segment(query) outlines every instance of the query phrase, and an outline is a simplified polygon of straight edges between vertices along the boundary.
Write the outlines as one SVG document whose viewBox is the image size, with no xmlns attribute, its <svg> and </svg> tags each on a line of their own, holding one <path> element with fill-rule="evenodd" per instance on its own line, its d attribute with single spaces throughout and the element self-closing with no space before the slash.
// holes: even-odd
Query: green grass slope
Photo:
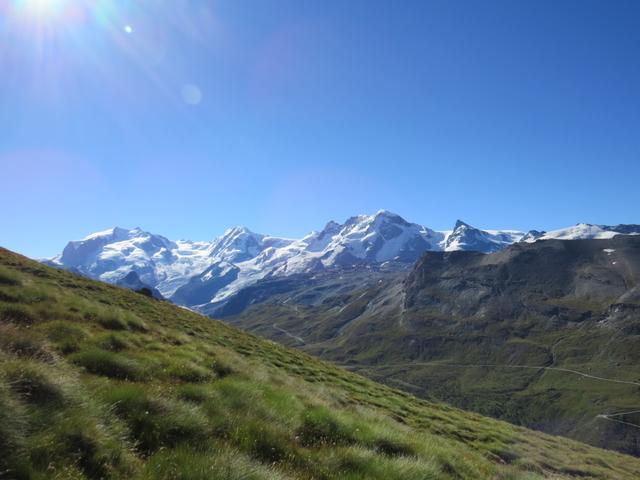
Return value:
<svg viewBox="0 0 640 480">
<path fill-rule="evenodd" d="M 175 306 L 47 267 L 0 249 L 0 479 L 295 479 L 441 479 L 640 478 L 640 459 L 520 428 L 444 405 L 421 400 L 290 349 L 237 330 Z"/>
</svg>

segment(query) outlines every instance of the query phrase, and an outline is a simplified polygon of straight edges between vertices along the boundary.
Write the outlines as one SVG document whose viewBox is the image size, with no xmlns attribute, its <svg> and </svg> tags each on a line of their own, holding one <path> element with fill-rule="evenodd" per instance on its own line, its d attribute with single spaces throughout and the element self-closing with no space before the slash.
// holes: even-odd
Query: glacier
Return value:
<svg viewBox="0 0 640 480">
<path fill-rule="evenodd" d="M 350 268 L 365 265 L 380 265 L 390 263 L 409 266 L 427 251 L 447 251 L 470 250 L 485 253 L 496 252 L 516 242 L 530 242 L 552 239 L 608 238 L 620 234 L 640 234 L 640 225 L 603 226 L 582 223 L 574 226 L 549 232 L 508 230 L 480 230 L 458 219 L 451 231 L 438 231 L 410 222 L 392 212 L 381 210 L 371 215 L 359 215 L 348 218 L 344 223 L 329 221 L 321 231 L 313 231 L 298 240 L 255 233 L 244 227 L 233 227 L 211 241 L 170 240 L 163 236 L 147 232 L 139 228 L 129 229 L 117 227 L 91 234 L 80 240 L 69 242 L 62 252 L 46 262 L 109 283 L 127 285 L 126 277 L 133 271 L 137 277 L 135 285 L 145 285 L 160 292 L 162 296 L 182 305 L 194 308 L 223 302 L 241 290 L 266 278 L 291 275 L 335 268 Z"/>
</svg>

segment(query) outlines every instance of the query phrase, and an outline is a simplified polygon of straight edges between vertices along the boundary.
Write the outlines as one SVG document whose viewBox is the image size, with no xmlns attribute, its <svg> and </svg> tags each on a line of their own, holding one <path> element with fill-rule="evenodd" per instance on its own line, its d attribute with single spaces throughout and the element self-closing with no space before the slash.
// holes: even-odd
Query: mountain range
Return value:
<svg viewBox="0 0 640 480">
<path fill-rule="evenodd" d="M 62 253 L 47 263 L 93 278 L 164 296 L 173 302 L 289 346 L 293 346 L 424 398 L 441 401 L 515 423 L 640 456 L 636 399 L 640 382 L 638 343 L 640 339 L 640 226 L 579 224 L 550 232 L 478 229 L 458 220 L 451 231 L 438 231 L 406 221 L 396 214 L 381 210 L 374 215 L 355 215 L 341 224 L 334 222 L 298 240 L 255 234 L 243 227 L 232 228 L 211 242 L 174 241 L 140 230 L 112 229 L 69 243 Z"/>
<path fill-rule="evenodd" d="M 231 228 L 209 243 L 184 240 L 172 241 L 161 235 L 147 232 L 139 228 L 127 229 L 117 227 L 90 235 L 81 240 L 69 242 L 61 254 L 46 262 L 51 265 L 71 270 L 94 279 L 125 285 L 127 276 L 134 272 L 137 278 L 128 277 L 136 289 L 146 287 L 157 290 L 162 296 L 179 304 L 207 313 L 216 312 L 244 289 L 266 279 L 355 267 L 394 265 L 394 268 L 408 268 L 427 251 L 475 251 L 483 253 L 496 252 L 516 242 L 530 242 L 548 239 L 610 238 L 617 234 L 640 233 L 640 225 L 605 226 L 582 224 L 551 232 L 504 230 L 481 230 L 458 220 L 451 231 L 438 231 L 407 221 L 399 215 L 381 209 L 375 215 L 360 215 L 349 218 L 342 224 L 331 221 L 320 231 L 314 231 L 300 239 L 290 239 L 255 233 L 243 227 Z"/>
</svg>

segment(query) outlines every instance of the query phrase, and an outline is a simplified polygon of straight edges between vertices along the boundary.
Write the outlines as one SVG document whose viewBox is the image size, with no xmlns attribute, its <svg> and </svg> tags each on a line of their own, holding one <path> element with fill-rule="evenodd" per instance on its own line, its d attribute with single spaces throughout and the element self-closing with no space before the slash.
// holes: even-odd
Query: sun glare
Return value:
<svg viewBox="0 0 640 480">
<path fill-rule="evenodd" d="M 89 12 L 87 7 L 88 2 L 81 0 L 13 0 L 9 13 L 17 24 L 31 32 L 40 36 L 47 35 L 59 30 L 74 27 L 83 22 Z"/>
<path fill-rule="evenodd" d="M 24 9 L 32 13 L 39 15 L 49 15 L 58 13 L 63 6 L 65 2 L 64 0 L 23 0 L 21 3 Z"/>
</svg>

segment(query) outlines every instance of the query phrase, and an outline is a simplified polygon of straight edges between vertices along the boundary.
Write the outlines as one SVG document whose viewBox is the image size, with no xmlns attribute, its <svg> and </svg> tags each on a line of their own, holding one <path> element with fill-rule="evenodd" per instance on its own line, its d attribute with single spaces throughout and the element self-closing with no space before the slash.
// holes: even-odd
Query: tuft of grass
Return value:
<svg viewBox="0 0 640 480">
<path fill-rule="evenodd" d="M 29 478 L 29 469 L 25 458 L 24 451 L 26 443 L 26 413 L 7 384 L 6 380 L 0 377 L 0 472 L 4 472 L 8 475 L 18 479 Z"/>
<path fill-rule="evenodd" d="M 180 386 L 177 390 L 177 395 L 180 399 L 200 404 L 211 398 L 212 394 L 206 386 L 198 385 L 188 383 Z"/>
<path fill-rule="evenodd" d="M 21 285 L 21 280 L 17 273 L 6 268 L 0 266 L 0 285 L 7 286 L 17 286 Z"/>
<path fill-rule="evenodd" d="M 229 366 L 223 362 L 217 359 L 213 362 L 212 369 L 218 378 L 223 378 L 233 373 L 233 369 Z"/>
<path fill-rule="evenodd" d="M 65 416 L 36 435 L 29 453 L 30 461 L 35 470 L 50 472 L 65 472 L 56 478 L 84 478 L 94 479 L 127 478 L 131 475 L 133 464 L 131 456 L 123 439 L 113 435 L 113 426 L 109 421 L 103 424 L 96 421 L 94 407 L 75 405 L 76 409 L 68 411 Z"/>
<path fill-rule="evenodd" d="M 296 433 L 296 437 L 301 445 L 307 447 L 347 445 L 354 442 L 353 431 L 328 409 L 324 407 L 311 407 L 304 412 L 302 423 Z"/>
<path fill-rule="evenodd" d="M 14 323 L 20 325 L 29 325 L 33 324 L 37 321 L 37 317 L 33 309 L 25 305 L 0 303 L 0 322 Z"/>
<path fill-rule="evenodd" d="M 517 470 L 503 468 L 498 471 L 495 475 L 492 480 L 542 480 L 549 477 L 544 475 L 540 475 L 535 473 L 529 472 L 521 472 Z"/>
<path fill-rule="evenodd" d="M 0 302 L 12 303 L 16 303 L 21 301 L 21 300 L 20 296 L 15 294 L 15 292 L 12 292 L 4 290 L 0 292 Z"/>
<path fill-rule="evenodd" d="M 128 323 L 120 316 L 114 312 L 109 312 L 96 318 L 97 323 L 98 323 L 105 328 L 111 330 L 126 330 L 128 327 Z"/>
<path fill-rule="evenodd" d="M 237 423 L 235 427 L 231 432 L 229 440 L 241 450 L 247 452 L 254 458 L 262 462 L 269 463 L 281 462 L 287 458 L 295 458 L 290 442 L 289 436 L 284 429 L 275 424 L 251 418 L 246 418 Z"/>
<path fill-rule="evenodd" d="M 59 379 L 54 376 L 55 374 L 48 370 L 41 364 L 33 362 L 17 361 L 7 362 L 3 365 L 3 371 L 6 381 L 13 392 L 15 392 L 23 402 L 38 405 L 47 405 L 61 403 L 64 399 L 63 390 Z"/>
<path fill-rule="evenodd" d="M 328 478 L 350 480 L 362 479 L 373 480 L 425 480 L 447 478 L 458 478 L 449 476 L 440 467 L 436 461 L 427 458 L 405 457 L 391 458 L 379 455 L 374 451 L 358 446 L 340 448 L 335 456 L 320 459 L 326 470 L 337 473 L 330 474 Z"/>
<path fill-rule="evenodd" d="M 55 320 L 42 325 L 41 329 L 48 340 L 52 342 L 59 351 L 65 354 L 69 354 L 79 350 L 82 342 L 89 337 L 86 330 L 79 325 L 69 321 Z"/>
<path fill-rule="evenodd" d="M 149 331 L 149 328 L 144 321 L 137 316 L 130 313 L 126 318 L 127 325 L 131 330 L 144 333 Z"/>
<path fill-rule="evenodd" d="M 400 456 L 410 456 L 415 454 L 415 450 L 409 445 L 401 441 L 389 438 L 379 438 L 374 441 L 373 444 L 375 451 L 385 455 L 393 457 Z"/>
<path fill-rule="evenodd" d="M 114 333 L 109 333 L 98 340 L 98 346 L 103 349 L 115 352 L 119 352 L 123 350 L 130 349 L 132 345 L 124 336 Z"/>
<path fill-rule="evenodd" d="M 285 480 L 285 476 L 278 472 L 275 468 L 263 465 L 238 451 L 230 449 L 197 451 L 182 447 L 176 449 L 160 451 L 150 457 L 139 479 L 150 480 L 209 480 L 213 479 L 236 480 Z"/>
<path fill-rule="evenodd" d="M 147 373 L 144 368 L 138 361 L 125 357 L 121 354 L 95 348 L 90 348 L 71 355 L 70 360 L 77 365 L 81 366 L 88 372 L 94 374 L 116 379 L 136 381 L 145 380 Z"/>
<path fill-rule="evenodd" d="M 194 383 L 204 382 L 212 378 L 212 373 L 205 368 L 188 361 L 179 361 L 173 363 L 165 369 L 165 373 L 169 376 L 182 381 Z"/>
<path fill-rule="evenodd" d="M 91 402 L 78 384 L 51 365 L 21 359 L 7 361 L 0 364 L 0 468 L 0 478 L 32 479 L 49 478 L 53 471 L 57 475 L 50 478 L 104 479 L 111 478 L 120 478 L 131 472 L 131 458 L 117 434 L 118 430 L 100 406 Z M 46 477 L 42 472 L 50 472 Z"/>
<path fill-rule="evenodd" d="M 0 324 L 0 350 L 17 357 L 38 359 L 44 362 L 53 362 L 54 356 L 47 344 L 40 338 L 29 331 L 25 331 L 12 324 Z"/>
<path fill-rule="evenodd" d="M 72 459 L 73 463 L 78 466 L 83 473 L 89 478 L 95 479 L 108 478 L 110 467 L 114 464 L 119 463 L 121 459 L 120 454 L 117 448 L 111 449 L 104 445 L 100 436 L 93 426 L 89 425 L 79 425 L 75 422 L 67 425 L 65 429 L 60 432 L 60 437 L 63 441 L 64 451 L 65 455 Z"/>
<path fill-rule="evenodd" d="M 133 440 L 142 452 L 149 454 L 162 447 L 169 447 L 184 443 L 190 443 L 194 446 L 206 441 L 209 433 L 208 420 L 196 406 L 183 402 L 150 395 L 142 387 L 131 385 L 122 385 L 107 392 L 104 399 L 122 419 L 126 422 Z"/>
</svg>

